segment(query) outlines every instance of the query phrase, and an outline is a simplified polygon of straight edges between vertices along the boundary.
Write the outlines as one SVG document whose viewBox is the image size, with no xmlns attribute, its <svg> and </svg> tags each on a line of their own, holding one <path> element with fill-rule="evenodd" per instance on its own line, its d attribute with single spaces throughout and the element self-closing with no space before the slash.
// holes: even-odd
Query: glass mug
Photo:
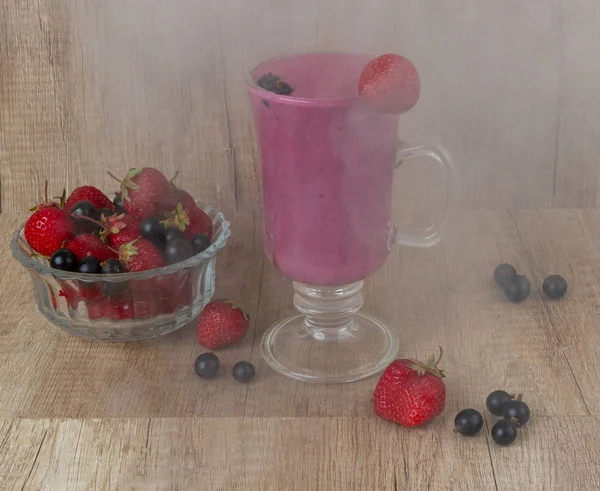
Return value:
<svg viewBox="0 0 600 491">
<path fill-rule="evenodd" d="M 294 282 L 294 304 L 299 314 L 278 322 L 267 331 L 262 340 L 261 352 L 270 366 L 284 375 L 305 381 L 339 383 L 361 379 L 381 371 L 397 355 L 398 339 L 382 321 L 361 311 L 363 280 L 377 271 L 384 263 L 392 245 L 401 244 L 416 247 L 427 247 L 436 244 L 456 194 L 456 174 L 446 150 L 432 145 L 400 145 L 397 133 L 399 116 L 372 108 L 358 97 L 357 88 L 360 73 L 372 57 L 360 54 L 328 53 L 305 53 L 268 60 L 251 71 L 248 88 L 262 167 L 264 248 L 268 257 L 279 271 Z M 400 234 L 391 223 L 393 173 L 400 163 L 415 156 L 427 156 L 437 162 L 445 175 L 447 184 L 446 218 L 440 223 L 413 233 Z M 257 86 L 258 79 L 269 72 L 278 75 L 295 89 L 291 95 L 279 95 Z"/>
</svg>

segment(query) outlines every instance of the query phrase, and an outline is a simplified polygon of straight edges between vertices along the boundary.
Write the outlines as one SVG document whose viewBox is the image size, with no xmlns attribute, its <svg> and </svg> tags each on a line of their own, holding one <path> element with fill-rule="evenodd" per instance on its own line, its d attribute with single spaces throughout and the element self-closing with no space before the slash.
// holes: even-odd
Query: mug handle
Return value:
<svg viewBox="0 0 600 491">
<path fill-rule="evenodd" d="M 442 147 L 437 145 L 424 143 L 406 145 L 399 140 L 399 148 L 396 155 L 395 169 L 397 170 L 403 162 L 409 159 L 417 157 L 429 157 L 438 163 L 444 173 L 446 184 L 446 192 L 445 211 L 444 215 L 440 221 L 425 228 L 421 228 L 411 232 L 403 233 L 399 233 L 397 227 L 393 224 L 391 234 L 391 245 L 403 245 L 413 247 L 430 247 L 438 243 L 441 238 L 441 232 L 446 225 L 456 202 L 458 191 L 458 185 L 457 172 L 447 151 Z"/>
</svg>

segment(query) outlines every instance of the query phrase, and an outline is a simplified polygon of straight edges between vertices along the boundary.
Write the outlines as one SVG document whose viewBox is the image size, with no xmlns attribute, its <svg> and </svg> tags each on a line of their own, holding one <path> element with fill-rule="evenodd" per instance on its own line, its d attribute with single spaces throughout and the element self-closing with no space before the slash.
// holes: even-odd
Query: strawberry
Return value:
<svg viewBox="0 0 600 491">
<path fill-rule="evenodd" d="M 156 298 L 155 293 L 149 284 L 147 288 L 140 288 L 138 284 L 138 287 L 133 289 L 132 298 L 132 305 L 134 318 L 140 318 L 138 319 L 154 317 L 160 313 L 160 300 Z"/>
<path fill-rule="evenodd" d="M 442 380 L 445 372 L 437 367 L 442 355 L 441 347 L 438 360 L 431 354 L 426 364 L 416 361 L 405 359 L 395 360 L 385 370 L 378 382 L 373 395 L 375 413 L 381 418 L 404 426 L 411 427 L 425 423 L 442 413 L 445 406 L 446 388 Z"/>
<path fill-rule="evenodd" d="M 59 296 L 64 297 L 67 301 L 71 309 L 76 310 L 80 302 L 84 299 L 75 281 L 67 280 L 69 281 L 59 281 L 61 289 L 59 292 Z"/>
<path fill-rule="evenodd" d="M 196 203 L 193 197 L 186 191 L 182 189 L 177 188 L 174 192 L 175 197 L 177 202 L 181 203 L 184 209 L 189 210 L 193 209 L 197 207 Z M 171 208 L 172 211 L 175 207 Z"/>
<path fill-rule="evenodd" d="M 75 224 L 69 215 L 62 209 L 57 206 L 44 206 L 32 214 L 25 224 L 24 231 L 25 238 L 30 247 L 39 254 L 49 257 L 58 249 L 62 247 L 63 243 L 73 235 L 75 231 Z"/>
<path fill-rule="evenodd" d="M 185 208 L 182 203 L 178 203 L 176 209 L 170 213 L 165 213 L 167 219 L 162 223 L 167 227 L 173 227 L 177 228 L 184 233 L 184 238 L 190 242 L 196 234 L 203 233 L 212 238 L 212 221 L 206 213 L 196 207 L 192 208 Z"/>
<path fill-rule="evenodd" d="M 117 249 L 124 244 L 132 241 L 140 237 L 140 221 L 136 218 L 130 215 L 122 215 L 113 215 L 101 221 L 103 222 L 104 228 L 100 235 L 113 249 Z"/>
<path fill-rule="evenodd" d="M 196 331 L 198 342 L 203 346 L 209 349 L 217 349 L 237 343 L 244 337 L 249 327 L 249 317 L 243 310 L 233 303 L 226 301 L 215 301 L 208 304 L 202 312 Z"/>
<path fill-rule="evenodd" d="M 125 297 L 116 299 L 112 298 L 106 300 L 105 313 L 107 318 L 114 320 L 120 320 L 129 319 L 134 317 L 134 313 L 133 304 L 130 298 Z"/>
<path fill-rule="evenodd" d="M 158 214 L 160 215 L 165 212 L 169 212 L 175 209 L 177 205 L 178 201 L 177 195 L 173 192 L 169 192 L 162 197 L 158 202 L 157 207 L 160 213 Z"/>
<path fill-rule="evenodd" d="M 361 97 L 371 104 L 387 112 L 400 114 L 409 110 L 417 103 L 420 92 L 420 82 L 417 70 L 409 60 L 396 54 L 387 54 L 377 57 L 369 62 L 360 75 L 358 90 Z"/>
<path fill-rule="evenodd" d="M 112 320 L 121 320 L 133 318 L 133 305 L 131 299 L 127 298 L 112 299 L 112 298 L 103 297 L 91 301 L 87 301 L 86 305 L 88 316 L 91 320 L 95 320 L 103 318 L 108 318 Z"/>
<path fill-rule="evenodd" d="M 65 206 L 66 210 L 70 213 L 73 206 L 80 201 L 88 201 L 98 210 L 105 208 L 113 209 L 113 202 L 100 190 L 93 186 L 80 186 L 73 190 L 67 200 Z"/>
<path fill-rule="evenodd" d="M 161 210 L 161 201 L 165 199 L 165 196 L 172 193 L 169 182 L 161 172 L 152 168 L 139 168 L 130 170 L 126 177 L 121 183 L 121 195 L 124 207 L 127 213 L 139 219 L 160 214 Z M 112 177 L 116 179 L 113 175 L 109 173 Z"/>
<path fill-rule="evenodd" d="M 117 254 L 101 240 L 98 236 L 91 234 L 79 234 L 69 239 L 64 243 L 64 247 L 72 251 L 76 256 L 79 261 L 89 255 L 96 257 L 101 262 L 105 261 L 110 258 L 116 258 Z"/>
<path fill-rule="evenodd" d="M 120 246 L 119 251 L 119 258 L 124 267 L 127 272 L 133 272 L 142 271 L 159 268 L 165 266 L 166 264 L 160 250 L 148 240 L 144 238 L 139 238 Z"/>
<path fill-rule="evenodd" d="M 48 182 L 46 179 L 44 189 L 44 194 L 43 201 L 35 206 L 28 210 L 32 212 L 37 211 L 45 207 L 56 207 L 64 209 L 65 205 L 66 190 L 64 188 L 61 196 L 52 198 L 52 201 L 48 196 Z M 54 201 L 56 199 L 60 200 L 58 202 Z"/>
</svg>

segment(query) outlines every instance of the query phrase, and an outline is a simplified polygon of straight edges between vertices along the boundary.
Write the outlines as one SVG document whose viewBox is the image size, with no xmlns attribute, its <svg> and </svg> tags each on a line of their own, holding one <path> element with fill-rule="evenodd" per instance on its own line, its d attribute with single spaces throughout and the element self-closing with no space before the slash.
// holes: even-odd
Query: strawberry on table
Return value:
<svg viewBox="0 0 600 491">
<path fill-rule="evenodd" d="M 210 349 L 216 349 L 228 346 L 239 342 L 245 335 L 249 327 L 249 316 L 240 308 L 236 304 L 226 301 L 215 301 L 208 304 L 202 312 L 196 331 L 198 342 L 203 346 Z"/>
<path fill-rule="evenodd" d="M 68 198 L 65 205 L 66 210 L 71 214 L 71 209 L 77 202 L 84 201 L 91 203 L 96 210 L 107 208 L 113 209 L 113 203 L 102 191 L 95 187 L 85 185 L 87 186 L 81 186 L 74 189 Z"/>
<path fill-rule="evenodd" d="M 442 356 L 442 351 L 440 347 L 440 355 L 436 360 L 433 354 L 428 359 L 426 364 L 417 361 L 405 359 L 395 360 L 389 365 L 381 376 L 374 391 L 374 411 L 381 418 L 404 426 L 411 427 L 425 423 L 443 412 L 446 398 L 446 388 L 442 380 L 444 372 L 437 366 Z"/>
<path fill-rule="evenodd" d="M 385 54 L 370 61 L 361 73 L 358 87 L 361 98 L 382 110 L 387 112 L 401 114 L 411 109 L 417 103 L 420 93 L 420 80 L 417 70 L 409 60 L 396 54 Z"/>
<path fill-rule="evenodd" d="M 123 181 L 121 181 L 121 188 L 120 192 L 124 207 L 127 213 L 139 219 L 159 215 L 164 205 L 162 203 L 165 197 L 172 194 L 170 183 L 164 175 L 158 170 L 151 168 L 138 168 L 131 169 Z M 113 178 L 118 179 L 110 174 Z"/>
<path fill-rule="evenodd" d="M 30 247 L 39 254 L 49 257 L 58 249 L 62 247 L 64 242 L 74 234 L 75 230 L 75 225 L 72 219 L 63 209 L 56 205 L 48 205 L 41 208 L 30 216 L 25 225 L 24 232 L 25 238 Z"/>
</svg>

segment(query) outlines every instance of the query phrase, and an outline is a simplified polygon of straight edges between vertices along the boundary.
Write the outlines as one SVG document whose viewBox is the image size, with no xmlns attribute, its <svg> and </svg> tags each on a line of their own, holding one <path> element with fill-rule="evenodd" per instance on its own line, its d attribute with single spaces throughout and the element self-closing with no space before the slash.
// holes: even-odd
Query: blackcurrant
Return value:
<svg viewBox="0 0 600 491">
<path fill-rule="evenodd" d="M 113 200 L 113 204 L 115 207 L 116 211 L 120 214 L 126 213 L 121 195 L 117 194 Z"/>
<path fill-rule="evenodd" d="M 69 249 L 62 248 L 55 251 L 52 255 L 50 261 L 50 266 L 55 269 L 66 271 L 76 271 L 78 267 L 78 263 L 76 255 Z"/>
<path fill-rule="evenodd" d="M 167 242 L 171 241 L 177 238 L 182 238 L 184 233 L 177 228 L 175 227 L 169 227 L 168 229 L 167 227 L 165 238 Z"/>
<path fill-rule="evenodd" d="M 474 436 L 480 431 L 483 425 L 483 418 L 480 412 L 474 409 L 464 409 L 457 414 L 454 420 L 455 430 L 462 435 L 467 436 Z"/>
<path fill-rule="evenodd" d="M 495 268 L 493 276 L 496 283 L 500 286 L 504 288 L 512 282 L 517 274 L 516 268 L 512 265 L 507 263 L 502 263 Z"/>
<path fill-rule="evenodd" d="M 97 274 L 101 273 L 101 266 L 100 262 L 96 257 L 92 256 L 85 256 L 81 261 L 79 265 L 78 271 L 81 273 L 92 274 Z"/>
<path fill-rule="evenodd" d="M 89 201 L 80 201 L 75 203 L 71 209 L 71 213 L 75 222 L 83 231 L 92 233 L 101 228 L 86 218 L 97 219 L 97 212 L 94 206 Z"/>
<path fill-rule="evenodd" d="M 71 209 L 71 213 L 74 219 L 78 222 L 81 220 L 79 217 L 84 217 L 95 218 L 96 210 L 94 206 L 90 202 L 86 201 L 80 201 L 75 203 Z"/>
<path fill-rule="evenodd" d="M 507 403 L 504 409 L 503 414 L 504 419 L 511 422 L 520 427 L 525 425 L 529 421 L 530 417 L 530 410 L 526 403 L 520 400 L 512 400 Z"/>
<path fill-rule="evenodd" d="M 192 245 L 183 238 L 177 238 L 167 243 L 165 250 L 165 257 L 168 264 L 174 264 L 185 260 L 192 256 L 193 252 Z"/>
<path fill-rule="evenodd" d="M 140 234 L 145 238 L 151 241 L 160 241 L 164 242 L 165 240 L 166 231 L 165 226 L 161 223 L 161 219 L 157 217 L 150 217 L 143 219 L 140 225 Z"/>
<path fill-rule="evenodd" d="M 506 392 L 502 390 L 496 390 L 489 394 L 486 400 L 486 406 L 489 411 L 493 414 L 497 416 L 501 416 L 503 415 L 506 404 L 512 400 L 512 397 Z"/>
<path fill-rule="evenodd" d="M 255 368 L 251 362 L 245 361 L 240 361 L 233 366 L 232 373 L 235 380 L 241 383 L 248 383 L 252 381 L 255 375 Z"/>
<path fill-rule="evenodd" d="M 103 295 L 109 297 L 115 297 L 124 293 L 129 286 L 127 281 L 103 281 L 100 288 Z M 111 258 L 101 263 L 101 274 L 116 274 L 123 273 L 123 268 L 118 259 Z"/>
<path fill-rule="evenodd" d="M 101 264 L 101 274 L 116 274 L 123 273 L 123 268 L 121 264 L 118 259 L 113 258 L 109 258 Z"/>
<path fill-rule="evenodd" d="M 211 241 L 208 235 L 203 233 L 201 233 L 194 236 L 192 240 L 192 245 L 194 254 L 199 254 L 205 250 L 211 245 Z"/>
<path fill-rule="evenodd" d="M 518 433 L 517 426 L 513 423 L 509 421 L 504 420 L 500 420 L 496 422 L 491 431 L 492 438 L 496 444 L 503 446 L 507 446 L 514 442 L 516 438 Z"/>
<path fill-rule="evenodd" d="M 107 218 L 113 215 L 114 213 L 113 209 L 107 208 L 102 208 L 96 212 L 96 219 L 101 222 L 102 218 L 102 217 Z"/>
<path fill-rule="evenodd" d="M 566 280 L 562 276 L 558 275 L 551 275 L 546 278 L 543 282 L 543 290 L 545 294 L 549 297 L 553 299 L 557 299 L 561 298 L 566 294 L 568 286 Z"/>
<path fill-rule="evenodd" d="M 524 300 L 529 296 L 531 288 L 529 280 L 523 275 L 516 275 L 513 280 L 513 282 L 507 285 L 504 289 L 505 294 L 510 301 L 516 303 L 520 302 Z"/>
<path fill-rule="evenodd" d="M 283 95 L 287 95 L 292 94 L 293 90 L 291 86 L 285 82 L 278 76 L 269 72 L 270 73 L 265 74 L 258 79 L 257 84 L 264 89 L 268 91 Z"/>
<path fill-rule="evenodd" d="M 204 379 L 212 379 L 216 377 L 219 371 L 220 365 L 220 360 L 215 354 L 211 352 L 207 352 L 202 354 L 198 356 L 195 362 L 194 367 L 195 373 L 200 377 Z"/>
</svg>

